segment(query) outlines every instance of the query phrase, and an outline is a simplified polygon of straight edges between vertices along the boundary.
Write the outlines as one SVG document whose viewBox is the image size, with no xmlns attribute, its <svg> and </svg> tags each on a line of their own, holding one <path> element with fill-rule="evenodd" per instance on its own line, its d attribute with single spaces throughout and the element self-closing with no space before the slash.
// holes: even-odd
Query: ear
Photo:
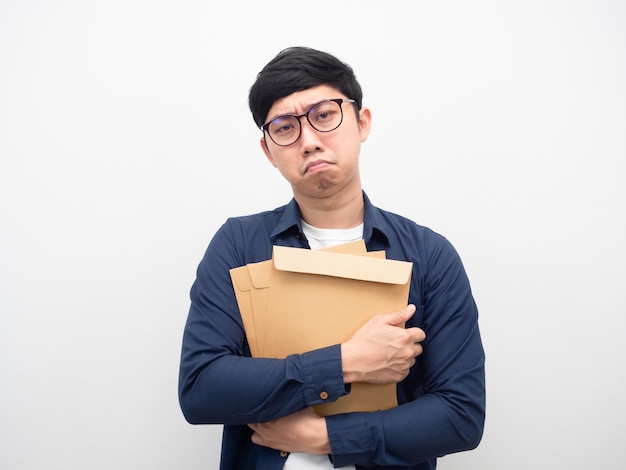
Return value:
<svg viewBox="0 0 626 470">
<path fill-rule="evenodd" d="M 359 111 L 359 131 L 361 138 L 361 143 L 366 141 L 371 130 L 372 121 L 370 108 L 364 107 Z"/>
<path fill-rule="evenodd" d="M 271 164 L 276 168 L 277 168 L 277 166 L 271 153 L 267 145 L 267 143 L 264 137 L 263 136 L 260 140 L 260 144 L 263 151 L 266 157 Z"/>
</svg>

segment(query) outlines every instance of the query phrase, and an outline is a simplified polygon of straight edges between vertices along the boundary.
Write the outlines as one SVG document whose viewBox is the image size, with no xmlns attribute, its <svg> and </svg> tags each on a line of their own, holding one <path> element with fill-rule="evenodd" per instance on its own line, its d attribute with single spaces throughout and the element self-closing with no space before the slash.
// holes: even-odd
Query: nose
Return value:
<svg viewBox="0 0 626 470">
<path fill-rule="evenodd" d="M 305 153 L 309 153 L 313 151 L 319 150 L 323 147 L 320 138 L 320 132 L 319 132 L 313 128 L 306 118 L 300 118 L 301 128 L 301 134 L 299 140 L 301 145 L 305 152 Z"/>
</svg>

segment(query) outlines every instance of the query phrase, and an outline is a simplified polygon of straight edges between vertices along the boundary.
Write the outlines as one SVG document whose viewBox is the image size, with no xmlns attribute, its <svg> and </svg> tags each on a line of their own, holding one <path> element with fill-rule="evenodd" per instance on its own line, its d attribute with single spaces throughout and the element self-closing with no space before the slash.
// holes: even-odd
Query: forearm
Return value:
<svg viewBox="0 0 626 470">
<path fill-rule="evenodd" d="M 288 452 L 316 454 L 330 454 L 330 448 L 325 419 L 317 415 L 312 408 L 307 408 L 280 419 L 269 422 L 251 424 L 250 427 L 254 432 L 251 440 L 256 444 Z"/>
<path fill-rule="evenodd" d="M 409 466 L 447 454 L 471 449 L 477 446 L 482 436 L 485 414 L 484 356 L 477 331 L 459 349 L 459 355 L 464 356 L 463 367 L 438 376 L 434 381 L 421 385 L 421 378 L 424 371 L 424 362 L 429 362 L 428 355 L 424 361 L 419 360 L 409 377 L 398 385 L 399 406 L 382 412 L 345 414 L 327 417 L 327 426 L 333 462 L 339 466 L 354 464 L 365 466 Z"/>
<path fill-rule="evenodd" d="M 435 394 L 428 394 L 416 400 L 401 405 L 393 409 L 374 413 L 354 413 L 330 416 L 326 420 L 333 462 L 338 466 L 353 464 L 369 467 L 373 465 L 386 466 L 411 466 L 453 452 L 472 449 L 478 444 L 482 435 L 484 413 L 480 406 L 460 402 L 458 399 Z"/>
<path fill-rule="evenodd" d="M 255 358 L 226 355 L 215 359 L 203 366 L 196 365 L 197 373 L 181 374 L 180 393 L 180 402 L 186 419 L 195 424 L 245 424 L 269 421 L 295 412 L 307 407 L 335 400 L 346 393 L 341 374 L 340 356 L 338 346 L 334 346 L 282 359 Z M 194 369 L 190 367 L 183 367 L 182 371 Z"/>
</svg>

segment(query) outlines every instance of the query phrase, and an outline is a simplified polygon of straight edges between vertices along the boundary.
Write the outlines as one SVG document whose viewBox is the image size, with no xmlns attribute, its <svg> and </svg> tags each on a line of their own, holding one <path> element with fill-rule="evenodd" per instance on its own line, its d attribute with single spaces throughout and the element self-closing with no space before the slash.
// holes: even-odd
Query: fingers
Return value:
<svg viewBox="0 0 626 470">
<path fill-rule="evenodd" d="M 387 315 L 383 315 L 385 321 L 392 326 L 403 326 L 412 317 L 416 310 L 415 305 L 411 304 L 397 311 Z M 413 337 L 413 343 L 421 343 L 425 338 L 425 332 L 421 329 L 416 327 L 412 327 L 407 329 Z"/>
<path fill-rule="evenodd" d="M 267 423 L 252 423 L 247 425 L 253 431 L 253 435 L 251 437 L 252 442 L 258 445 L 262 445 L 267 446 L 266 440 L 264 436 L 264 432 L 268 427 Z"/>
<path fill-rule="evenodd" d="M 410 304 L 405 307 L 395 312 L 385 315 L 385 321 L 389 324 L 395 326 L 403 326 L 405 322 L 409 320 L 413 315 L 415 313 L 416 309 L 415 305 Z"/>
<path fill-rule="evenodd" d="M 412 327 L 407 329 L 413 337 L 413 342 L 416 343 L 420 343 L 424 340 L 426 336 L 424 331 L 420 328 L 416 327 Z"/>
</svg>

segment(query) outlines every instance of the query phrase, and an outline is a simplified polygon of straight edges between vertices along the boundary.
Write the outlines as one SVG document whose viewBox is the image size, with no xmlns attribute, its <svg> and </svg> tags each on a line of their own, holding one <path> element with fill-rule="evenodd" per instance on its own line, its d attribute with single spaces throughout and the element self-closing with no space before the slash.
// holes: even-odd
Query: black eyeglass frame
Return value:
<svg viewBox="0 0 626 470">
<path fill-rule="evenodd" d="M 292 145 L 298 141 L 302 133 L 302 127 L 301 118 L 305 116 L 312 128 L 321 133 L 326 133 L 334 131 L 342 124 L 344 117 L 342 103 L 355 103 L 356 101 L 352 99 L 342 98 L 336 98 L 334 99 L 328 99 L 322 100 L 316 103 L 306 112 L 299 115 L 289 114 L 285 114 L 277 116 L 275 118 L 260 126 L 260 130 L 267 134 L 274 143 L 279 146 L 284 147 Z M 326 102 L 334 102 L 340 106 L 341 118 L 337 125 L 333 128 L 328 130 L 318 130 L 308 117 L 311 111 L 321 104 Z M 299 129 L 298 134 L 294 141 L 288 144 L 280 144 L 276 142 L 269 131 L 269 127 L 271 123 L 280 118 L 296 118 L 299 125 Z"/>
</svg>

